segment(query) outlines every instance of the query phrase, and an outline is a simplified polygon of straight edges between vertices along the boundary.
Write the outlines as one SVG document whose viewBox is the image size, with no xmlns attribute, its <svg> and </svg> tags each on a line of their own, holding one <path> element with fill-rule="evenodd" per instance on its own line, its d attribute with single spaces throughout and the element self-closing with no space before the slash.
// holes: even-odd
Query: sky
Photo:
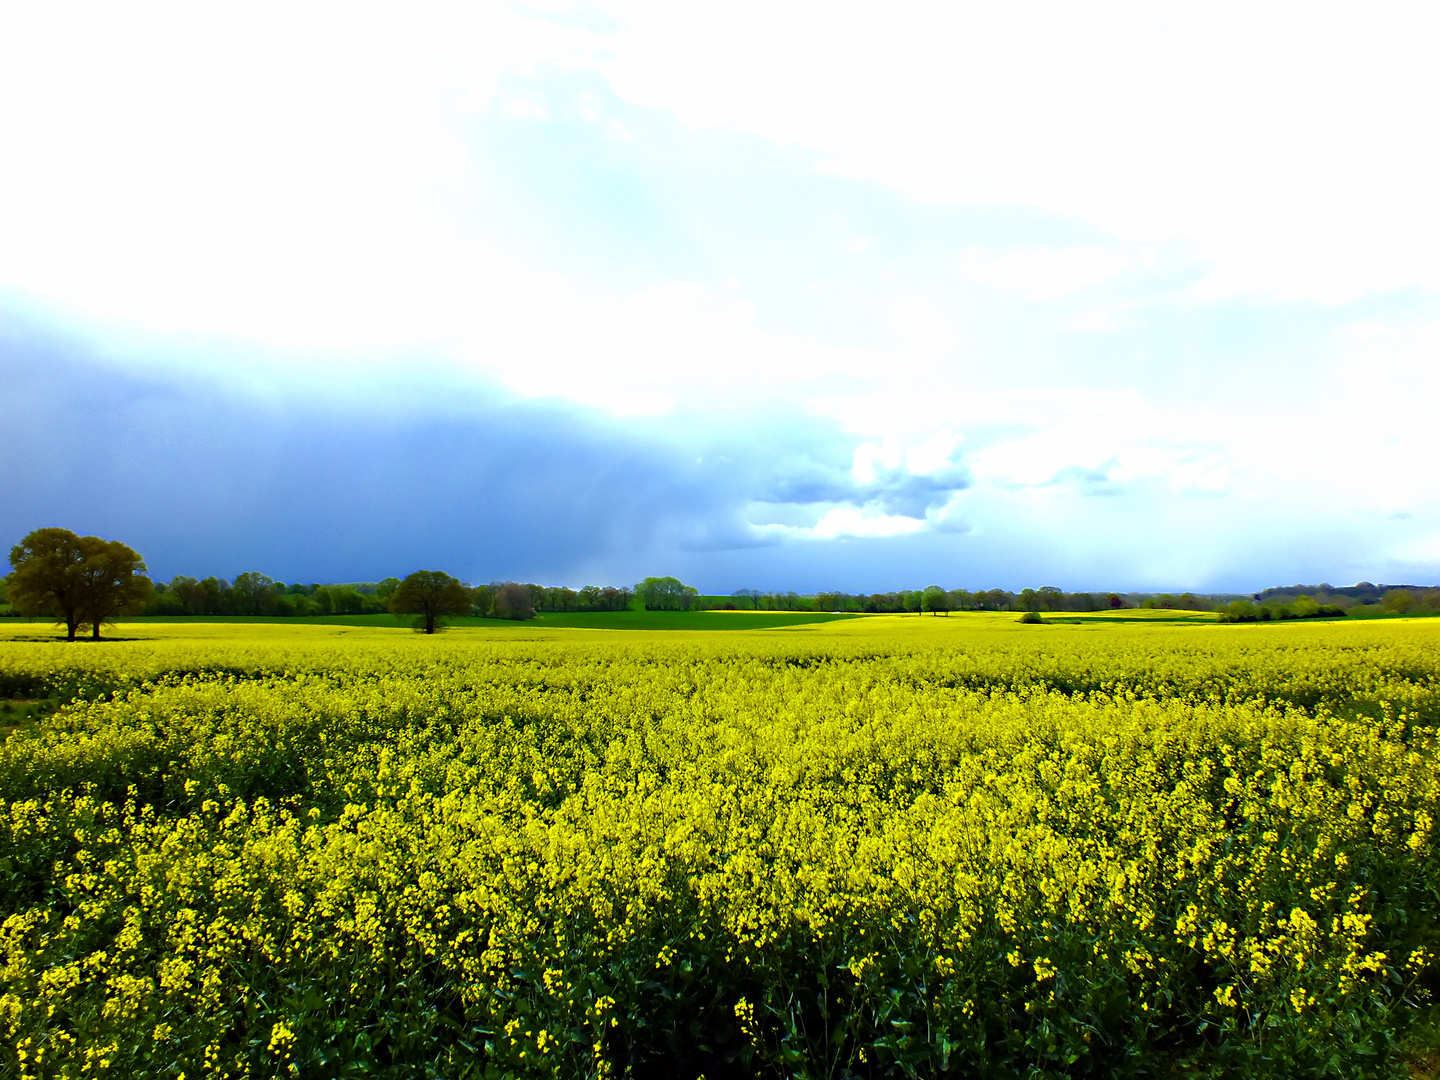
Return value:
<svg viewBox="0 0 1440 1080">
<path fill-rule="evenodd" d="M 1242 591 L 1289 583 L 1440 581 L 1440 258 L 1440 152 L 1433 137 L 1440 14 L 1432 5 L 555 3 L 3 5 L 0 30 L 0 544 L 47 524 L 125 540 L 160 578 L 260 571 L 282 581 L 366 580 L 435 567 L 472 581 L 620 584 L 671 573 L 707 592 L 942 587 Z"/>
</svg>

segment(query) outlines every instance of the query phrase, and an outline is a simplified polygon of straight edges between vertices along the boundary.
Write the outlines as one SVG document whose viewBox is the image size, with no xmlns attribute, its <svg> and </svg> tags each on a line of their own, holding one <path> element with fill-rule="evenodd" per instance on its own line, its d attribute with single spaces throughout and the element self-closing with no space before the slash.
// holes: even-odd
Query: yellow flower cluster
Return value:
<svg viewBox="0 0 1440 1080">
<path fill-rule="evenodd" d="M 439 638 L 306 627 L 175 631 L 91 650 L 0 640 L 0 687 L 77 696 L 44 724 L 11 733 L 0 752 L 0 1069 L 11 1076 L 592 1076 L 753 1068 L 788 1075 L 1107 1073 L 1186 1065 L 1229 1074 L 1386 1073 L 1395 1036 L 1435 970 L 1438 654 L 1433 624 L 1015 627 L 1006 620 L 870 619 L 754 634 L 455 633 Z"/>
</svg>

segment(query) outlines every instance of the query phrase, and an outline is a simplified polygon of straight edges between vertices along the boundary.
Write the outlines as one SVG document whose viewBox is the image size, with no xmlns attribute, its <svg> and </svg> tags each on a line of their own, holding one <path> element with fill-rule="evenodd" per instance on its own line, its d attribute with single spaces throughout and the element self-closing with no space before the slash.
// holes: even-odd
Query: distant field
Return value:
<svg viewBox="0 0 1440 1080">
<path fill-rule="evenodd" d="M 546 613 L 524 622 L 461 616 L 448 621 L 454 627 L 479 627 L 501 631 L 540 628 L 566 628 L 612 630 L 719 630 L 726 631 L 767 629 L 857 617 L 822 612 L 724 611 L 664 612 L 623 611 L 609 612 Z M 298 617 L 250 616 L 160 616 L 124 617 L 124 623 L 194 624 L 205 623 L 402 627 L 406 623 L 392 614 Z"/>
<path fill-rule="evenodd" d="M 814 612 L 716 611 L 672 612 L 625 611 L 590 613 L 549 613 L 539 616 L 529 625 L 538 626 L 611 630 L 712 630 L 727 631 L 767 629 L 848 619 L 856 616 Z M 496 620 L 466 620 L 467 626 Z"/>
<path fill-rule="evenodd" d="M 1091 623 L 1121 624 L 1128 623 L 1214 623 L 1219 619 L 1215 612 L 1165 609 L 1122 609 L 1113 611 L 1041 613 L 1045 622 L 1078 624 Z"/>
</svg>

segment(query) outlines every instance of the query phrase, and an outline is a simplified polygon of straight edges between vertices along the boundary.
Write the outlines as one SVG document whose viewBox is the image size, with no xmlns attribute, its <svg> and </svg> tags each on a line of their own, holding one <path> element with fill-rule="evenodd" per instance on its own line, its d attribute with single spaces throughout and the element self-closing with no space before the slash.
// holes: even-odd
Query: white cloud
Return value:
<svg viewBox="0 0 1440 1080">
<path fill-rule="evenodd" d="M 1440 177 L 1440 157 L 1420 134 L 1430 127 L 1430 103 L 1440 97 L 1440 71 L 1430 58 L 1440 12 L 1423 2 L 1346 10 L 1295 3 L 1258 7 L 1236 2 L 1190 7 L 1139 3 L 1007 5 L 890 4 L 880 19 L 873 8 L 797 5 L 778 8 L 752 0 L 710 10 L 675 4 L 616 3 L 626 29 L 608 42 L 614 54 L 600 65 L 630 99 L 672 110 L 694 125 L 736 128 L 818 152 L 834 173 L 883 183 L 917 198 L 951 203 L 1023 205 L 1075 217 L 1132 241 L 1182 243 L 1213 268 L 1209 293 L 1251 291 L 1331 301 L 1409 285 L 1440 291 L 1440 269 L 1430 254 L 1440 243 L 1440 210 L 1432 196 Z"/>
<path fill-rule="evenodd" d="M 543 120 L 551 118 L 551 112 L 543 103 L 521 94 L 506 94 L 501 97 L 500 107 L 503 114 L 509 118 L 523 120 Z"/>
<path fill-rule="evenodd" d="M 1095 288 L 1134 268 L 1134 261 L 1121 253 L 1105 248 L 1071 248 L 1054 250 L 1021 248 L 996 250 L 966 249 L 957 258 L 958 271 L 963 279 L 1007 293 L 1017 294 L 1033 299 L 1052 299 Z"/>
<path fill-rule="evenodd" d="M 827 511 L 814 526 L 813 533 L 817 539 L 830 539 L 842 537 L 891 537 L 917 532 L 925 527 L 925 521 L 905 516 L 871 513 L 852 507 L 837 507 Z"/>
<path fill-rule="evenodd" d="M 826 541 L 855 538 L 889 538 L 913 534 L 926 530 L 927 520 L 900 515 L 891 515 L 850 506 L 840 506 L 827 509 L 811 527 L 771 523 L 751 526 L 757 536 L 797 541 Z"/>
<path fill-rule="evenodd" d="M 750 306 L 692 283 L 676 283 L 623 296 L 577 289 L 573 283 L 557 280 L 549 290 L 534 284 L 488 295 L 471 323 L 456 330 L 464 337 L 459 350 L 468 362 L 525 396 L 560 396 L 622 415 L 665 413 L 679 404 L 751 408 L 793 398 L 796 388 L 824 377 L 863 376 L 877 365 L 870 350 L 840 348 L 760 329 Z"/>
<path fill-rule="evenodd" d="M 853 455 L 852 476 L 857 483 L 864 485 L 872 484 L 884 473 L 899 469 L 903 459 L 903 450 L 898 440 L 893 436 L 879 443 L 871 442 L 863 442 L 855 450 Z"/>
<path fill-rule="evenodd" d="M 907 448 L 905 455 L 906 470 L 915 475 L 930 476 L 954 466 L 953 456 L 962 440 L 961 436 L 950 430 L 943 430 Z"/>
<path fill-rule="evenodd" d="M 889 475 L 901 473 L 916 476 L 930 476 L 955 467 L 954 456 L 962 437 L 947 428 L 926 436 L 922 434 L 929 425 L 924 422 L 888 433 L 880 441 L 863 441 L 853 451 L 851 475 L 857 484 L 864 486 L 872 485 Z"/>
</svg>

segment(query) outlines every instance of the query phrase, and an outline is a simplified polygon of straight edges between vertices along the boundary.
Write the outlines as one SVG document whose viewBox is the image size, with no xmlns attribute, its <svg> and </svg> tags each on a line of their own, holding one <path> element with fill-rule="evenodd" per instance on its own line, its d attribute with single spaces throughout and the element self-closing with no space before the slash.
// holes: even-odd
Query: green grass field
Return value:
<svg viewBox="0 0 1440 1080">
<path fill-rule="evenodd" d="M 634 610 L 618 612 L 545 613 L 525 622 L 467 617 L 448 619 L 449 626 L 489 628 L 500 631 L 543 628 L 644 631 L 757 630 L 831 621 L 856 616 L 821 612 L 728 611 L 656 612 Z M 389 628 L 405 626 L 407 621 L 390 614 L 297 617 L 249 616 L 123 616 L 124 624 L 191 624 L 212 623 L 339 626 Z"/>
<path fill-rule="evenodd" d="M 701 611 L 681 612 L 625 611 L 620 612 L 568 613 L 546 613 L 525 624 L 510 624 L 516 626 L 600 630 L 655 631 L 734 631 L 770 629 L 848 619 L 856 616 L 811 612 Z M 501 620 L 468 619 L 457 621 L 457 625 L 487 625 Z"/>
</svg>

